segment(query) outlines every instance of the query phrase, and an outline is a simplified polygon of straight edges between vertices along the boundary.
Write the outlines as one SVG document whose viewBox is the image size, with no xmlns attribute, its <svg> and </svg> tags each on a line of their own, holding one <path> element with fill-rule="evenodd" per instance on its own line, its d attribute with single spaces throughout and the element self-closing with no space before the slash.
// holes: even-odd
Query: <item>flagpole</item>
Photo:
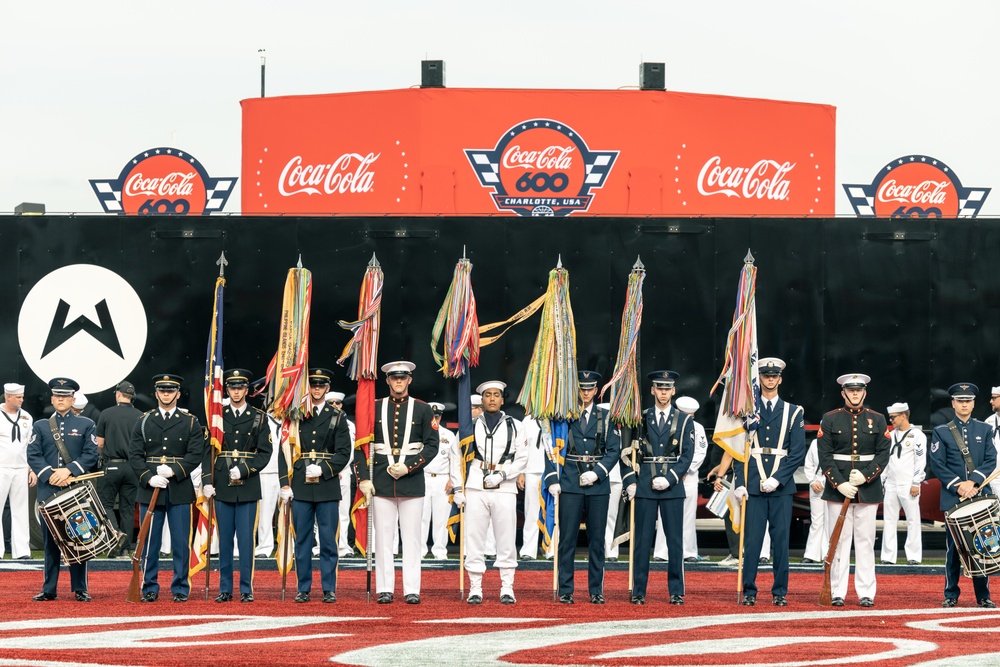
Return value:
<svg viewBox="0 0 1000 667">
<path fill-rule="evenodd" d="M 207 602 L 210 597 L 211 561 L 211 545 L 215 531 L 215 495 L 207 500 L 209 505 L 208 518 L 208 533 L 206 550 L 204 595 Z M 219 280 L 224 284 L 224 271 L 228 263 L 225 257 L 224 251 L 222 251 L 216 263 L 219 267 Z M 214 482 L 217 448 L 212 444 L 210 457 L 211 471 L 210 476 Z M 211 390 L 214 395 L 215 387 L 214 376 L 217 363 L 214 357 L 210 361 L 212 376 Z M 210 433 L 212 414 L 206 414 L 206 418 L 209 422 Z M 224 437 L 224 427 L 220 435 Z M 219 447 L 223 444 L 219 441 Z M 215 335 L 219 335 L 217 330 Z"/>
</svg>

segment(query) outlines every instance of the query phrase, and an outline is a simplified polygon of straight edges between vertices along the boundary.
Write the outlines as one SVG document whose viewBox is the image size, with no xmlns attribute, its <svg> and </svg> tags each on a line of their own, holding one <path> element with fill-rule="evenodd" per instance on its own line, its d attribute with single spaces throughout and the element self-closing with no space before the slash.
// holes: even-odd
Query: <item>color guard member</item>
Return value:
<svg viewBox="0 0 1000 667">
<path fill-rule="evenodd" d="M 881 559 L 882 564 L 895 564 L 897 555 L 897 525 L 901 506 L 906 520 L 907 534 L 904 548 L 909 566 L 919 564 L 922 559 L 922 542 L 920 512 L 920 486 L 925 478 L 927 442 L 926 437 L 920 429 L 912 426 L 909 421 L 910 411 L 908 404 L 897 402 L 887 408 L 887 413 L 894 430 L 890 433 L 891 449 L 886 471 L 883 476 L 884 493 Z"/>
</svg>

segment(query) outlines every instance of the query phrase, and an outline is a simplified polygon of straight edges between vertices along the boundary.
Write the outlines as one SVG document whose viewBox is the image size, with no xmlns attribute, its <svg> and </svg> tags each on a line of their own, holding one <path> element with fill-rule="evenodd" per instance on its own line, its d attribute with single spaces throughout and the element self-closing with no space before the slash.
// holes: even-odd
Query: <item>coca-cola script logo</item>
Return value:
<svg viewBox="0 0 1000 667">
<path fill-rule="evenodd" d="M 494 202 L 498 210 L 509 211 L 522 216 L 566 216 L 577 211 L 587 211 L 594 196 L 589 191 L 603 186 L 618 156 L 618 151 L 591 151 L 580 135 L 564 123 L 550 119 L 531 119 L 519 123 L 504 132 L 493 149 L 466 149 L 465 153 L 482 186 L 492 190 Z"/>
<path fill-rule="evenodd" d="M 104 180 L 92 179 L 90 183 L 105 212 L 129 215 L 206 215 L 223 210 L 238 178 L 211 178 L 200 162 L 190 155 L 175 148 L 160 147 L 147 150 L 136 156 L 125 165 L 117 179 Z"/>
<path fill-rule="evenodd" d="M 713 156 L 703 165 L 698 178 L 698 192 L 704 196 L 722 195 L 752 200 L 766 199 L 784 201 L 789 198 L 790 181 L 786 178 L 796 165 L 787 161 L 781 162 L 769 159 L 762 159 L 749 166 L 738 166 L 724 164 L 720 156 Z"/>
<path fill-rule="evenodd" d="M 298 155 L 290 159 L 282 169 L 278 185 L 279 193 L 283 196 L 290 196 L 298 194 L 322 194 L 367 193 L 373 190 L 375 174 L 372 166 L 382 154 L 370 152 L 364 155 L 357 153 L 345 153 L 328 163 L 312 164 L 303 164 L 303 158 Z"/>
<path fill-rule="evenodd" d="M 842 184 L 856 213 L 860 217 L 910 218 L 977 217 L 991 188 L 965 187 L 951 169 L 938 159 L 923 155 L 912 155 L 895 159 L 877 174 L 871 184 Z"/>
</svg>

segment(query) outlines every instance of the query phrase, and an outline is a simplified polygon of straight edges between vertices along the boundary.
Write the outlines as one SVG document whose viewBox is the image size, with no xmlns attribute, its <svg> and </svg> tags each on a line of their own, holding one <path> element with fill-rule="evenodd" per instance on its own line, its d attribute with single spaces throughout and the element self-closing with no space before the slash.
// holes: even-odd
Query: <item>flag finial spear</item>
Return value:
<svg viewBox="0 0 1000 667">
<path fill-rule="evenodd" d="M 296 267 L 301 270 L 303 267 L 301 257 L 301 252 L 298 256 L 298 258 Z"/>
<path fill-rule="evenodd" d="M 466 245 L 463 244 L 463 247 L 462 260 L 466 260 L 467 258 Z"/>
<path fill-rule="evenodd" d="M 225 267 L 229 264 L 225 257 L 224 250 L 220 256 L 216 264 L 220 266 L 219 277 L 224 277 L 224 273 Z"/>
<path fill-rule="evenodd" d="M 556 269 L 557 268 L 558 269 L 564 268 L 563 267 L 561 259 L 561 252 L 558 256 Z"/>
<path fill-rule="evenodd" d="M 632 268 L 636 271 L 644 271 L 645 268 L 643 263 L 642 263 L 640 258 L 637 254 L 637 258 Z"/>
<path fill-rule="evenodd" d="M 380 264 L 377 259 L 375 254 L 373 251 L 373 254 L 368 264 L 370 268 L 378 267 L 381 265 Z"/>
<path fill-rule="evenodd" d="M 750 265 L 754 264 L 755 260 L 750 250 L 748 248 L 748 253 L 744 259 L 744 263 L 748 265 Z"/>
</svg>

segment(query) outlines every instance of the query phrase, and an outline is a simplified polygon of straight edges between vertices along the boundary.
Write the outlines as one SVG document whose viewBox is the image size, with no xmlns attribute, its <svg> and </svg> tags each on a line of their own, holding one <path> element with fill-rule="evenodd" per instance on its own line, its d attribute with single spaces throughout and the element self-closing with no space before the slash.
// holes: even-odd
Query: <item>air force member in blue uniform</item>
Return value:
<svg viewBox="0 0 1000 667">
<path fill-rule="evenodd" d="M 680 374 L 667 370 L 649 373 L 655 405 L 645 411 L 640 439 L 631 443 L 636 450 L 636 469 L 632 469 L 630 453 L 623 452 L 621 462 L 622 482 L 630 501 L 635 502 L 635 519 L 634 574 L 631 604 L 645 604 L 650 554 L 655 534 L 656 517 L 660 516 L 666 536 L 668 552 L 668 586 L 671 604 L 684 604 L 683 507 L 685 491 L 682 481 L 692 462 L 695 445 L 694 418 L 671 406 L 675 383 Z"/>
<path fill-rule="evenodd" d="M 955 419 L 934 428 L 930 450 L 930 461 L 933 472 L 941 480 L 940 509 L 950 510 L 961 501 L 977 496 L 983 481 L 995 470 L 997 455 L 994 440 L 994 427 L 971 417 L 978 391 L 976 384 L 962 382 L 949 387 Z M 946 573 L 943 608 L 955 607 L 960 593 L 959 583 L 961 574 L 960 559 L 950 531 L 946 531 Z M 991 609 L 996 606 L 990 597 L 988 577 L 971 577 L 978 606 Z"/>
<path fill-rule="evenodd" d="M 585 515 L 588 541 L 588 586 L 591 604 L 604 604 L 603 587 L 605 556 L 604 541 L 610 496 L 610 472 L 618 462 L 620 449 L 620 438 L 614 426 L 608 423 L 608 411 L 593 404 L 601 374 L 583 369 L 578 374 L 580 405 L 580 419 L 570 420 L 564 465 L 558 472 L 551 460 L 546 457 L 544 483 L 552 495 L 559 496 L 559 580 L 558 585 L 559 601 L 564 604 L 573 604 L 574 578 L 574 558 L 580 525 Z"/>
<path fill-rule="evenodd" d="M 745 552 L 743 571 L 743 606 L 753 606 L 756 602 L 757 590 L 756 577 L 765 531 L 770 526 L 771 547 L 774 559 L 772 593 L 774 606 L 786 606 L 789 571 L 789 536 L 792 514 L 792 497 L 796 490 L 793 475 L 804 459 L 806 450 L 802 407 L 784 401 L 777 395 L 786 363 L 778 358 L 760 359 L 758 366 L 761 390 L 761 401 L 755 439 L 751 446 L 744 477 L 744 465 L 735 465 L 736 481 L 734 495 L 738 500 L 747 497 Z"/>
<path fill-rule="evenodd" d="M 221 452 L 212 460 L 211 448 L 207 446 L 202 479 L 204 497 L 216 497 L 215 510 L 219 534 L 219 582 L 220 592 L 214 601 L 221 603 L 232 601 L 233 588 L 233 544 L 234 534 L 238 544 L 240 565 L 240 601 L 246 603 L 253 602 L 254 541 L 258 516 L 258 503 L 261 498 L 261 480 L 259 473 L 270 461 L 272 449 L 270 433 L 264 412 L 246 403 L 249 388 L 250 370 L 235 368 L 224 372 L 223 376 L 230 403 L 222 411 L 224 433 Z"/>
<path fill-rule="evenodd" d="M 191 477 L 192 472 L 202 464 L 205 439 L 202 427 L 193 415 L 177 407 L 183 377 L 175 374 L 160 374 L 153 378 L 158 407 L 143 414 L 133 429 L 130 441 L 129 462 L 138 477 L 137 499 L 140 507 L 140 524 L 149 510 L 154 512 L 146 543 L 145 567 L 141 602 L 152 603 L 158 600 L 159 586 L 158 577 L 160 548 L 164 521 L 169 524 L 173 571 L 171 586 L 174 602 L 186 603 L 190 591 L 189 560 L 192 524 L 191 504 L 195 502 L 196 496 Z M 150 507 L 154 487 L 160 489 L 155 507 Z"/>
<path fill-rule="evenodd" d="M 37 501 L 42 503 L 67 486 L 71 477 L 77 477 L 90 472 L 97 464 L 98 454 L 95 424 L 91 419 L 73 414 L 74 393 L 80 389 L 78 383 L 68 378 L 53 378 L 48 385 L 51 391 L 51 403 L 56 410 L 50 418 L 35 421 L 27 445 L 27 462 L 37 476 Z M 33 597 L 34 602 L 57 600 L 57 586 L 60 562 L 60 551 L 45 522 L 41 522 L 44 553 L 43 591 Z M 86 562 L 69 566 L 71 585 L 77 601 L 90 603 L 91 597 L 88 592 L 87 566 Z M 63 456 L 54 436 L 58 432 L 70 460 Z"/>
</svg>

